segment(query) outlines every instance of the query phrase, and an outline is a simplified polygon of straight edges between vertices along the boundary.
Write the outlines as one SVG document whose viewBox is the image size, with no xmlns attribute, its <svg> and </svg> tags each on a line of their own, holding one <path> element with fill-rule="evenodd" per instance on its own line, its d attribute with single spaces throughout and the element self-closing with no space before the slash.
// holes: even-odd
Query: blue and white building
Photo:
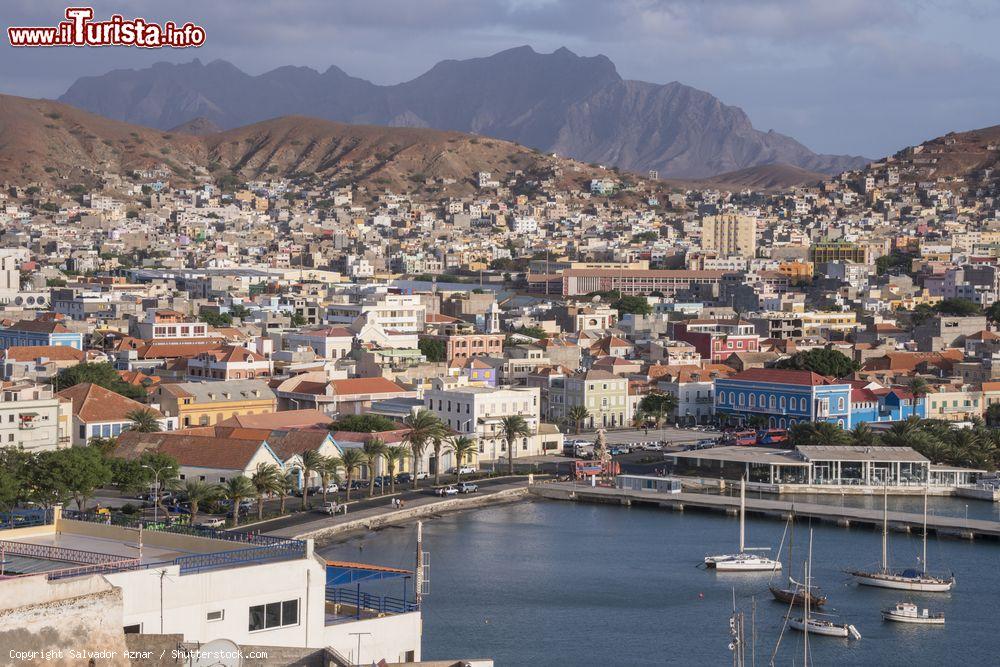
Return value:
<svg viewBox="0 0 1000 667">
<path fill-rule="evenodd" d="M 714 382 L 715 413 L 724 421 L 737 425 L 747 424 L 754 417 L 764 417 L 769 428 L 789 428 L 802 421 L 827 421 L 851 429 L 851 399 L 852 387 L 849 382 L 834 380 L 809 371 L 776 369 L 750 369 L 726 378 L 717 378 Z"/>
<path fill-rule="evenodd" d="M 906 388 L 896 387 L 883 387 L 875 383 L 856 382 L 852 391 L 851 406 L 851 422 L 853 426 L 859 423 L 871 423 L 904 421 L 912 416 L 926 419 L 926 398 L 916 396 Z"/>
<path fill-rule="evenodd" d="M 83 350 L 83 333 L 73 332 L 57 321 L 45 320 L 21 320 L 7 327 L 0 329 L 0 349 L 5 349 L 16 346 L 68 346 L 78 350 Z"/>
</svg>

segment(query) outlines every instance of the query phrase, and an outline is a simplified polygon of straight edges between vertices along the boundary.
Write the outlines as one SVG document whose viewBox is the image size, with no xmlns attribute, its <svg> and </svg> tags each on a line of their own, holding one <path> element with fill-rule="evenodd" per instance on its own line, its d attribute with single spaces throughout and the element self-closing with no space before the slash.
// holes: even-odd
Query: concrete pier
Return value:
<svg viewBox="0 0 1000 667">
<path fill-rule="evenodd" d="M 740 498 L 736 497 L 684 492 L 670 494 L 651 491 L 639 491 L 601 487 L 586 487 L 564 482 L 552 482 L 532 485 L 529 490 L 532 495 L 552 499 L 588 502 L 642 505 L 679 511 L 694 509 L 722 512 L 730 516 L 738 515 Z M 786 519 L 793 510 L 799 520 L 812 519 L 829 522 L 845 528 L 860 525 L 881 530 L 883 511 L 822 504 L 746 498 L 746 511 L 747 515 L 776 519 Z M 1000 540 L 1000 522 L 935 515 L 927 516 L 927 532 L 966 539 L 985 539 Z M 923 514 L 889 511 L 888 516 L 889 526 L 892 531 L 921 533 L 924 520 Z"/>
</svg>

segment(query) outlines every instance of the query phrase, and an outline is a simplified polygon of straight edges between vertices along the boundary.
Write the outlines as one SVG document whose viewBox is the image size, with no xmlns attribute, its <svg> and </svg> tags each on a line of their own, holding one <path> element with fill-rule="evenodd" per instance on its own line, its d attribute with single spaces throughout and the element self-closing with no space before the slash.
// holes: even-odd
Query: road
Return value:
<svg viewBox="0 0 1000 667">
<path fill-rule="evenodd" d="M 606 442 L 611 445 L 657 441 L 666 441 L 671 443 L 690 442 L 706 439 L 717 439 L 721 434 L 717 431 L 701 431 L 682 428 L 667 427 L 656 429 L 642 429 L 610 430 L 606 432 Z M 591 441 L 596 439 L 596 432 L 583 432 L 579 435 L 567 434 L 566 439 L 580 439 Z"/>
<path fill-rule="evenodd" d="M 351 501 L 348 508 L 348 516 L 361 510 L 383 507 L 389 509 L 391 505 L 391 497 L 402 499 L 404 503 L 434 495 L 429 480 L 423 480 L 419 490 L 415 491 L 409 488 L 402 490 L 401 485 L 397 485 L 397 492 L 395 496 L 384 495 L 367 498 L 367 492 L 362 492 L 362 499 Z M 253 523 L 245 526 L 241 524 L 238 528 L 269 533 L 294 527 L 317 521 L 327 515 L 317 510 L 297 513 Z M 474 482 L 483 490 L 499 486 L 510 485 L 512 478 L 507 477 L 477 480 Z M 301 498 L 290 499 L 290 503 L 301 503 Z M 352 492 L 352 498 L 359 497 L 354 494 L 359 492 Z M 298 507 L 298 505 L 289 505 L 289 507 Z M 317 505 L 322 501 L 318 498 Z M 521 477 L 521 483 L 526 478 Z M 339 501 L 343 500 L 342 496 Z"/>
</svg>

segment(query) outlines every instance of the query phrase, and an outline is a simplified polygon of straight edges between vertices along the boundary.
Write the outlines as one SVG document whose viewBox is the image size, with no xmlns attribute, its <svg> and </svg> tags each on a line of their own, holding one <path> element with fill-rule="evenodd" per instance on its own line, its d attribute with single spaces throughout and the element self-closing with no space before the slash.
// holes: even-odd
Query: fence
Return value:
<svg viewBox="0 0 1000 667">
<path fill-rule="evenodd" d="M 290 541 L 285 538 L 275 537 L 261 534 L 236 531 L 230 531 L 187 524 L 172 524 L 162 521 L 155 521 L 147 519 L 135 519 L 122 516 L 63 510 L 62 515 L 65 519 L 118 526 L 137 530 L 140 526 L 145 530 L 150 530 L 202 537 L 218 540 L 261 546 L 269 546 L 280 545 Z"/>
<path fill-rule="evenodd" d="M 52 519 L 52 511 L 43 509 L 28 509 L 24 510 L 14 510 L 8 513 L 0 513 L 0 530 L 14 529 L 51 523 Z"/>
<path fill-rule="evenodd" d="M 326 601 L 334 603 L 352 606 L 360 610 L 364 609 L 381 614 L 391 613 L 396 614 L 405 613 L 419 610 L 419 604 L 390 596 L 380 596 L 367 593 L 351 588 L 341 587 L 327 587 L 326 592 Z"/>
<path fill-rule="evenodd" d="M 291 560 L 305 557 L 306 551 L 306 543 L 298 540 L 283 540 L 281 543 L 213 553 L 184 556 L 176 558 L 174 563 L 178 565 L 180 574 L 186 574 L 247 564 L 258 564 L 269 561 Z"/>
<path fill-rule="evenodd" d="M 105 564 L 121 560 L 121 557 L 117 555 L 86 551 L 46 545 L 0 540 L 0 548 L 7 554 L 43 559 L 88 564 Z"/>
</svg>

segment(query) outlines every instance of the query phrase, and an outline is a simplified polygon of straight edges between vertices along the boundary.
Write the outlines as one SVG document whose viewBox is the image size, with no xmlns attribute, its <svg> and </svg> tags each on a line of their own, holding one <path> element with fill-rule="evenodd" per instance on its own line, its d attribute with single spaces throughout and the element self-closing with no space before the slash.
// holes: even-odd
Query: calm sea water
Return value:
<svg viewBox="0 0 1000 667">
<path fill-rule="evenodd" d="M 752 598 L 756 599 L 756 665 L 768 665 L 788 607 L 772 600 L 767 590 L 768 574 L 722 574 L 694 567 L 706 554 L 734 551 L 737 541 L 738 520 L 714 514 L 543 501 L 533 501 L 444 516 L 424 524 L 425 549 L 430 552 L 431 592 L 424 602 L 423 659 L 494 658 L 497 665 L 730 665 L 728 625 L 734 587 L 738 606 L 746 612 L 748 633 Z M 866 529 L 843 529 L 824 524 L 814 526 L 814 580 L 830 598 L 826 610 L 857 626 L 863 638 L 860 642 L 815 636 L 809 643 L 815 665 L 889 665 L 1000 664 L 1000 544 L 930 539 L 930 570 L 954 571 L 958 583 L 953 593 L 915 595 L 916 603 L 947 614 L 945 627 L 893 625 L 880 620 L 879 610 L 905 598 L 900 593 L 856 586 L 842 572 L 844 568 L 873 565 L 879 560 L 881 533 Z M 412 567 L 416 529 L 409 525 L 360 536 L 320 549 L 326 557 L 364 560 L 385 565 Z M 777 548 L 785 526 L 781 521 L 748 519 L 748 544 Z M 919 536 L 890 534 L 890 560 L 896 566 L 914 566 L 921 547 Z M 786 631 L 776 658 L 776 665 L 802 665 L 801 633 Z M 966 502 L 940 498 L 932 502 L 940 513 L 963 515 Z M 805 523 L 796 528 L 796 570 L 809 532 Z M 989 504 L 972 500 L 969 515 L 987 518 L 993 510 Z"/>
</svg>

